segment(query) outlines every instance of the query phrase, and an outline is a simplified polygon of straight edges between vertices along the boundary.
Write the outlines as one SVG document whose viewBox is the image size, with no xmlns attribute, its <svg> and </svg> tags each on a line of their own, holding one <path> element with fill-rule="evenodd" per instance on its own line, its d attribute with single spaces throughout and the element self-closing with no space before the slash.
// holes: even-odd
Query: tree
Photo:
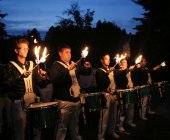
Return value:
<svg viewBox="0 0 170 140">
<path fill-rule="evenodd" d="M 33 28 L 31 31 L 29 30 L 27 31 L 27 35 L 29 38 L 32 38 L 32 40 L 29 41 L 33 42 L 35 38 L 37 42 L 40 42 L 41 41 L 41 37 L 40 34 L 36 28 Z M 33 40 L 33 41 L 32 40 Z"/>
<path fill-rule="evenodd" d="M 125 30 L 123 30 L 114 23 L 105 21 L 104 22 L 100 21 L 97 22 L 96 27 L 94 25 L 92 28 L 92 24 L 94 12 L 89 9 L 82 11 L 79 7 L 77 3 L 73 3 L 70 9 L 68 9 L 63 13 L 68 15 L 69 17 L 65 19 L 63 18 L 59 21 L 58 25 L 55 27 L 52 26 L 49 30 L 46 35 L 45 41 L 48 45 L 48 49 L 50 52 L 50 58 L 55 58 L 57 57 L 56 48 L 59 44 L 64 43 L 65 43 L 69 44 L 72 48 L 72 60 L 78 60 L 80 57 L 81 53 L 80 53 L 84 46 L 89 46 L 90 52 L 87 59 L 89 59 L 92 64 L 95 68 L 96 67 L 100 65 L 100 61 L 98 61 L 100 58 L 101 53 L 106 52 L 106 51 L 114 56 L 118 51 L 121 52 L 124 44 L 127 43 L 128 36 Z"/>
<path fill-rule="evenodd" d="M 170 44 L 169 38 L 170 30 L 170 10 L 168 1 L 164 0 L 160 1 L 161 0 L 131 0 L 134 2 L 139 5 L 143 7 L 144 11 L 143 16 L 142 18 L 134 18 L 135 20 L 140 22 L 140 25 L 137 25 L 135 28 L 137 31 L 135 38 L 135 46 L 138 46 L 138 49 L 143 51 L 142 52 L 150 59 L 153 64 L 157 64 L 161 62 L 162 61 L 166 61 L 168 64 L 170 60 L 169 58 L 170 54 L 170 48 L 169 50 Z"/>
<path fill-rule="evenodd" d="M 1 10 L 0 13 L 0 38 L 3 38 L 7 36 L 7 34 L 5 30 L 5 26 L 7 26 L 2 22 L 1 21 L 6 15 L 7 17 L 7 14 L 5 14 L 1 13 Z"/>
<path fill-rule="evenodd" d="M 81 29 L 86 28 L 90 28 L 92 24 L 93 19 L 94 11 L 90 11 L 90 9 L 87 9 L 85 14 L 83 15 L 84 12 L 80 10 L 80 8 L 78 4 L 79 3 L 73 3 L 72 5 L 71 3 L 71 8 L 64 11 L 64 15 L 65 14 L 70 17 L 66 18 L 61 18 L 61 19 L 58 23 L 58 25 L 64 28 L 75 27 Z"/>
<path fill-rule="evenodd" d="M 84 24 L 85 28 L 90 28 L 92 24 L 93 18 L 93 16 L 95 12 L 94 11 L 90 11 L 90 9 L 87 9 L 87 11 L 85 15 L 84 16 L 84 22 L 85 26 Z"/>
<path fill-rule="evenodd" d="M 140 43 L 144 44 L 140 46 L 147 46 L 144 48 L 145 52 L 147 52 L 153 54 L 154 54 L 155 50 L 157 50 L 156 53 L 158 52 L 164 54 L 164 58 L 165 57 L 169 56 L 168 49 L 170 45 L 169 39 L 170 29 L 170 9 L 169 9 L 167 1 L 151 0 L 132 0 L 136 3 L 140 5 L 145 9 L 145 13 L 142 15 L 145 17 L 141 18 L 133 18 L 136 20 L 140 22 L 141 24 L 137 26 L 136 25 L 137 35 L 136 33 L 139 45 Z"/>
</svg>

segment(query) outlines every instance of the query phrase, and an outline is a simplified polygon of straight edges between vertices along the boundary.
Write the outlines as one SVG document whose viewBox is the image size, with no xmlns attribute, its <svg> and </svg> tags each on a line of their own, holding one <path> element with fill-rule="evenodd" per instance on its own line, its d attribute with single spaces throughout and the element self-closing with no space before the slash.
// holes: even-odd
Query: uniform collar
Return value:
<svg viewBox="0 0 170 140">
<path fill-rule="evenodd" d="M 29 64 L 28 61 L 24 61 L 26 62 L 23 64 L 17 60 L 14 61 L 21 67 L 30 65 Z"/>
</svg>

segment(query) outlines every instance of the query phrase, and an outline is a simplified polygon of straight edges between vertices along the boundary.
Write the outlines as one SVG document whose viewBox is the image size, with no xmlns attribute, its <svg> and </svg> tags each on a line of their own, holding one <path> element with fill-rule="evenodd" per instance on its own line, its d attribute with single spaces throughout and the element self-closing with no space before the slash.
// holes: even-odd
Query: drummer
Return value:
<svg viewBox="0 0 170 140">
<path fill-rule="evenodd" d="M 57 131 L 57 135 L 56 140 L 64 140 L 68 132 L 69 139 L 76 140 L 82 140 L 81 136 L 79 134 L 79 124 L 80 104 L 80 87 L 77 78 L 77 72 L 78 72 L 76 63 L 70 61 L 71 59 L 71 48 L 69 45 L 65 44 L 61 44 L 58 48 L 58 54 L 60 58 L 60 60 L 59 61 L 55 61 L 52 66 L 50 72 L 50 79 L 53 85 L 53 100 L 59 101 L 59 105 L 61 110 L 61 121 L 59 124 Z M 85 65 L 83 66 L 91 67 L 90 63 L 89 65 Z"/>
<path fill-rule="evenodd" d="M 127 69 L 128 64 L 126 59 L 125 58 L 121 60 L 119 64 L 119 69 L 116 69 L 115 71 L 114 80 L 115 78 L 116 89 L 118 90 L 122 90 L 122 91 L 127 89 L 131 89 L 133 88 L 133 84 L 131 78 L 131 74 L 128 68 Z M 134 113 L 134 103 L 126 103 L 126 98 L 123 98 L 123 102 L 122 106 L 123 104 L 122 110 L 119 103 L 118 110 L 118 127 L 120 132 L 121 130 L 121 132 L 125 131 L 124 125 L 125 121 L 125 117 L 126 117 L 126 121 L 128 125 L 132 127 L 136 127 L 136 124 L 133 123 Z M 125 94 L 122 96 L 126 96 Z"/>
<path fill-rule="evenodd" d="M 143 120 L 147 120 L 146 115 L 146 113 L 151 114 L 155 114 L 155 112 L 153 111 L 151 111 L 151 106 L 149 106 L 149 104 L 151 100 L 151 93 L 148 87 L 148 86 L 152 84 L 151 72 L 160 69 L 160 67 L 162 66 L 158 65 L 155 67 L 151 69 L 150 70 L 147 66 L 147 62 L 146 58 L 143 57 L 140 62 L 140 63 L 136 65 L 136 66 L 132 71 L 132 80 L 134 84 L 135 87 L 143 87 L 145 86 L 147 90 L 144 91 L 146 92 L 142 92 L 142 90 L 139 90 L 141 95 L 141 106 L 142 104 L 141 111 L 141 119 Z"/>
<path fill-rule="evenodd" d="M 116 122 L 117 110 L 117 103 L 115 95 L 114 96 L 115 86 L 113 72 L 114 69 L 109 68 L 110 60 L 110 55 L 107 53 L 106 53 L 101 56 L 101 61 L 102 67 L 97 69 L 96 74 L 96 81 L 99 93 L 100 92 L 104 92 L 104 98 L 102 99 L 104 103 L 103 104 L 103 108 L 100 113 L 99 127 L 98 138 L 99 140 L 103 140 L 108 136 L 110 135 L 114 137 L 115 138 L 119 138 L 119 136 L 115 131 Z"/>
<path fill-rule="evenodd" d="M 24 108 L 28 106 L 32 103 L 35 102 L 36 98 L 35 90 L 35 83 L 40 83 L 44 84 L 43 80 L 47 80 L 46 79 L 45 75 L 44 77 L 45 71 L 39 70 L 38 72 L 36 68 L 35 71 L 32 71 L 34 65 L 32 61 L 27 61 L 27 56 L 29 48 L 29 44 L 27 40 L 25 39 L 20 39 L 16 41 L 16 46 L 14 50 L 14 51 L 17 56 L 16 60 L 12 61 L 10 61 L 7 65 L 5 69 L 4 76 L 4 81 L 5 89 L 8 94 L 8 96 L 11 101 L 11 106 L 12 124 L 13 132 L 14 136 L 13 136 L 15 140 L 25 140 L 26 117 L 26 108 Z M 40 139 L 39 135 L 35 135 L 34 138 L 30 138 L 33 139 Z"/>
</svg>

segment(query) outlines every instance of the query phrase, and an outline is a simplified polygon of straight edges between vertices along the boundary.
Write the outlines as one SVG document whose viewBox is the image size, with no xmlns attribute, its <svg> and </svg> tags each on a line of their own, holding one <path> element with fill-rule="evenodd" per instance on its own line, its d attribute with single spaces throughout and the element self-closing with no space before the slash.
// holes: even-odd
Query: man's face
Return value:
<svg viewBox="0 0 170 140">
<path fill-rule="evenodd" d="M 145 58 L 142 58 L 141 62 L 140 63 L 141 67 L 142 67 L 146 66 L 147 62 Z"/>
<path fill-rule="evenodd" d="M 101 62 L 103 66 L 109 66 L 110 62 L 110 56 L 109 55 L 105 55 L 103 58 L 102 60 L 101 58 Z"/>
<path fill-rule="evenodd" d="M 70 62 L 71 56 L 71 49 L 69 48 L 63 48 L 59 53 L 60 59 L 63 61 L 67 63 L 68 62 Z"/>
<path fill-rule="evenodd" d="M 27 43 L 20 43 L 19 45 L 18 43 L 18 47 L 19 48 L 15 49 L 15 53 L 16 52 L 18 57 L 25 58 L 27 57 L 28 51 L 29 49 Z"/>
<path fill-rule="evenodd" d="M 124 60 L 121 60 L 119 65 L 120 69 L 121 69 L 123 70 L 127 68 L 127 60 L 123 59 Z"/>
</svg>

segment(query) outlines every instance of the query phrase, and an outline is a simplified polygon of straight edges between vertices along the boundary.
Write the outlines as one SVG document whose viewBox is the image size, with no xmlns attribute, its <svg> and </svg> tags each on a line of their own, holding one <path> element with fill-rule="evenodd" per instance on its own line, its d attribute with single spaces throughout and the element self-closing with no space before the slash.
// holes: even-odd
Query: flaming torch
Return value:
<svg viewBox="0 0 170 140">
<path fill-rule="evenodd" d="M 36 45 L 34 52 L 35 50 L 36 61 L 35 59 L 36 64 L 32 70 L 32 71 L 41 63 L 45 62 L 47 57 L 48 57 L 49 54 L 45 54 L 47 53 L 47 50 L 45 46 L 44 50 L 42 54 L 42 55 L 41 59 L 39 56 L 39 52 L 41 47 L 39 46 L 38 48 Z"/>
<path fill-rule="evenodd" d="M 135 60 L 135 65 L 139 64 L 142 58 L 142 55 L 138 55 L 140 56 L 136 58 L 138 59 Z"/>
<path fill-rule="evenodd" d="M 165 67 L 166 65 L 165 61 L 161 63 L 160 66 Z"/>
<path fill-rule="evenodd" d="M 75 63 L 77 64 L 84 58 L 86 58 L 88 54 L 88 47 L 85 47 L 84 51 L 83 49 L 81 53 L 81 58 Z"/>
<path fill-rule="evenodd" d="M 39 64 L 39 59 L 40 61 L 39 56 L 40 46 L 38 47 L 36 46 L 34 50 L 36 58 L 35 60 L 36 64 Z"/>
<path fill-rule="evenodd" d="M 34 42 L 35 44 L 38 43 L 36 39 L 34 39 Z"/>
<path fill-rule="evenodd" d="M 166 65 L 165 61 L 153 68 L 154 71 L 160 69 L 161 67 L 165 67 Z"/>
<path fill-rule="evenodd" d="M 124 55 L 122 54 L 121 53 L 120 57 L 118 53 L 115 58 L 114 58 L 116 62 L 115 66 L 114 64 L 114 69 L 118 63 L 120 63 L 121 60 L 125 58 L 126 58 L 126 52 Z"/>
<path fill-rule="evenodd" d="M 143 55 L 140 55 L 136 58 L 135 62 L 136 63 L 128 68 L 131 70 L 135 67 L 135 66 L 141 62 L 142 56 Z"/>
</svg>

